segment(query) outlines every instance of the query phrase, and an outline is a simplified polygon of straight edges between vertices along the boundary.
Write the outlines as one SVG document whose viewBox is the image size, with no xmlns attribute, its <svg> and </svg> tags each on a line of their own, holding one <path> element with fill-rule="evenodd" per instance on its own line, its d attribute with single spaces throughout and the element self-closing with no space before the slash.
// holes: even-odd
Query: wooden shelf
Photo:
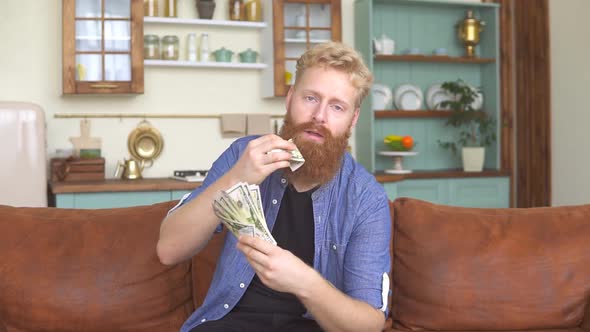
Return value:
<svg viewBox="0 0 590 332">
<path fill-rule="evenodd" d="M 135 180 L 109 179 L 95 181 L 82 181 L 60 182 L 48 182 L 52 194 L 72 193 L 93 192 L 124 192 L 147 191 L 187 190 L 192 190 L 200 186 L 202 182 L 188 182 L 165 178 L 146 178 Z"/>
<path fill-rule="evenodd" d="M 390 110 L 377 110 L 373 112 L 375 113 L 375 118 L 433 118 L 445 118 L 451 116 L 452 111 L 445 111 L 439 110 L 441 111 L 423 110 L 410 111 Z"/>
<path fill-rule="evenodd" d="M 144 23 L 176 24 L 193 25 L 217 26 L 222 27 L 229 27 L 252 28 L 259 29 L 267 27 L 267 22 L 255 22 L 237 21 L 223 20 L 201 19 L 176 18 L 160 17 L 144 17 Z"/>
<path fill-rule="evenodd" d="M 411 173 L 407 174 L 387 174 L 382 171 L 375 172 L 374 174 L 378 182 L 382 183 L 389 182 L 396 182 L 408 179 L 424 179 L 447 178 L 462 178 L 485 177 L 504 177 L 511 176 L 511 171 L 507 170 L 485 169 L 481 172 L 465 172 L 461 169 L 442 169 L 440 170 L 415 170 Z"/>
<path fill-rule="evenodd" d="M 198 62 L 186 61 L 164 60 L 144 60 L 144 66 L 157 66 L 180 67 L 210 68 L 222 68 L 245 69 L 264 69 L 268 65 L 261 63 L 245 63 L 223 62 Z"/>
<path fill-rule="evenodd" d="M 472 58 L 464 57 L 438 56 L 430 55 L 375 55 L 375 61 L 394 61 L 417 62 L 449 63 L 481 64 L 490 63 L 494 63 L 496 60 L 493 58 L 480 58 L 476 57 Z"/>
</svg>

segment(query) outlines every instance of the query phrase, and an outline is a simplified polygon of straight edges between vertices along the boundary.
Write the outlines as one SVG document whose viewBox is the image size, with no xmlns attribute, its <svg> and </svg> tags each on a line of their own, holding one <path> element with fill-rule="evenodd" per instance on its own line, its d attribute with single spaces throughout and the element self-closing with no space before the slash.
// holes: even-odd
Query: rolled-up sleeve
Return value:
<svg viewBox="0 0 590 332">
<path fill-rule="evenodd" d="M 365 192 L 357 207 L 357 214 L 354 228 L 347 246 L 344 268 L 344 292 L 351 297 L 364 301 L 387 313 L 387 300 L 390 288 L 389 283 L 389 276 L 391 265 L 390 248 L 391 230 L 391 220 L 388 200 L 386 194 L 377 188 L 371 193 Z"/>
</svg>

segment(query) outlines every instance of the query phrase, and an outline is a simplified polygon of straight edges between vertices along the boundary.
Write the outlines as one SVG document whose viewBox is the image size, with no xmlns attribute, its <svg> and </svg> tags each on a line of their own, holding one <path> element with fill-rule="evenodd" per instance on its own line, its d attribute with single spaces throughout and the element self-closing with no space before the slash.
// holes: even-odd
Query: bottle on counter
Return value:
<svg viewBox="0 0 590 332">
<path fill-rule="evenodd" d="M 196 62 L 197 60 L 197 45 L 196 34 L 194 33 L 189 33 L 187 36 L 187 60 L 192 62 Z"/>
<path fill-rule="evenodd" d="M 209 44 L 208 33 L 202 33 L 201 35 L 200 50 L 199 59 L 201 62 L 205 62 L 209 61 L 209 57 L 210 53 L 209 48 Z"/>
</svg>

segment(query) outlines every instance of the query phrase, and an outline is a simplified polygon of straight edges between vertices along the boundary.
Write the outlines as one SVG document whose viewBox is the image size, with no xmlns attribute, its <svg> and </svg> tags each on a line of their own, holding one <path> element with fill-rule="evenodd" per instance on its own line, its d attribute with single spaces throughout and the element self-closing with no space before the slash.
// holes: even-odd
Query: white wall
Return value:
<svg viewBox="0 0 590 332">
<path fill-rule="evenodd" d="M 587 23 L 587 15 L 590 11 L 590 1 L 584 0 L 572 0 L 564 1 L 550 0 L 551 84 L 552 93 L 551 100 L 552 123 L 551 134 L 552 205 L 561 205 L 590 203 L 590 145 L 588 144 L 590 135 L 590 68 L 587 63 L 590 58 L 590 27 Z"/>
</svg>

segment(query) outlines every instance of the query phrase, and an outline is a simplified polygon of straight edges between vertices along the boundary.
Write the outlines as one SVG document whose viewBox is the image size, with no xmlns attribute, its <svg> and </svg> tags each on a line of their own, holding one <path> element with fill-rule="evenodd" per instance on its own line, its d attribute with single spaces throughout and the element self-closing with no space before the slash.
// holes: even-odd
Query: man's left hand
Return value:
<svg viewBox="0 0 590 332">
<path fill-rule="evenodd" d="M 313 268 L 309 266 L 289 251 L 267 242 L 259 238 L 244 235 L 239 238 L 237 247 L 246 257 L 249 263 L 253 268 L 260 279 L 266 286 L 276 291 L 292 293 L 296 295 L 304 291 L 306 286 L 314 277 L 317 274 Z"/>
</svg>

